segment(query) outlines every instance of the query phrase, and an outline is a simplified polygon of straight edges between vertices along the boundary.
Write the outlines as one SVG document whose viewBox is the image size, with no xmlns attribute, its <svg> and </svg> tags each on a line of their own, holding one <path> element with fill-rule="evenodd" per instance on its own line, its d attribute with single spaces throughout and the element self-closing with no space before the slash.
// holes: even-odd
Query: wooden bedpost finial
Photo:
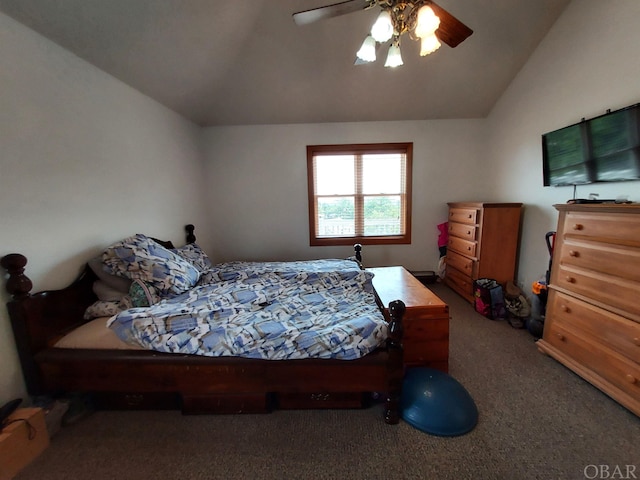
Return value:
<svg viewBox="0 0 640 480">
<path fill-rule="evenodd" d="M 194 232 L 195 228 L 193 224 L 189 224 L 185 226 L 186 233 L 187 232 L 186 241 L 189 245 L 196 242 L 196 238 L 194 234 Z"/>
<path fill-rule="evenodd" d="M 361 257 L 362 245 L 360 244 L 355 244 L 354 247 L 355 252 L 355 256 L 358 261 L 358 262 L 362 262 L 362 255 Z"/>
<path fill-rule="evenodd" d="M 27 263 L 27 258 L 20 254 L 15 253 L 4 256 L 0 261 L 1 266 L 6 269 L 9 275 L 5 288 L 9 294 L 16 298 L 24 297 L 28 296 L 33 286 L 31 281 L 24 273 L 24 268 Z"/>
</svg>

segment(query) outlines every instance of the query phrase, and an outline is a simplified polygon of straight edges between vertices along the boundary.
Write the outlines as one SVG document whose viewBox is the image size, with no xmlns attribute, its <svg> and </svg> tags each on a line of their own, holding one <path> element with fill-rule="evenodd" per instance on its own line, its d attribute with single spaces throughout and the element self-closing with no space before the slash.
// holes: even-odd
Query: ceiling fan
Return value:
<svg viewBox="0 0 640 480">
<path fill-rule="evenodd" d="M 324 19 L 343 15 L 376 7 L 380 8 L 381 12 L 369 35 L 358 52 L 356 64 L 374 62 L 378 44 L 391 40 L 386 66 L 397 66 L 402 64 L 400 53 L 400 37 L 406 33 L 414 40 L 421 40 L 421 55 L 426 55 L 436 50 L 442 41 L 451 47 L 456 47 L 473 33 L 471 29 L 447 11 L 430 0 L 348 0 L 299 12 L 293 14 L 293 20 L 298 25 L 304 25 Z"/>
</svg>

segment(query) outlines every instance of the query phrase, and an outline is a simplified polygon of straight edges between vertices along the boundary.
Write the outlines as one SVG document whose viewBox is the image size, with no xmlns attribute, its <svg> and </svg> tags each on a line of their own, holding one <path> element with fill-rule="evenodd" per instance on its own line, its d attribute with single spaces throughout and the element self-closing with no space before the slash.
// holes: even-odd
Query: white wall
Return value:
<svg viewBox="0 0 640 480">
<path fill-rule="evenodd" d="M 64 287 L 78 274 L 83 263 L 113 241 L 140 231 L 181 244 L 184 240 L 183 225 L 190 222 L 203 223 L 201 167 L 200 128 L 0 13 L 0 207 L 0 256 L 15 252 L 25 254 L 29 260 L 27 272 L 34 284 L 34 291 Z M 0 404 L 26 394 L 5 307 L 0 309 Z M 1 288 L 0 303 L 4 305 L 9 295 Z"/>
<path fill-rule="evenodd" d="M 528 293 L 532 282 L 545 273 L 549 256 L 544 240 L 545 233 L 556 229 L 557 212 L 551 205 L 565 202 L 573 196 L 573 187 L 543 187 L 542 172 L 541 134 L 602 114 L 608 109 L 613 110 L 640 102 L 640 56 L 637 49 L 640 44 L 640 2 L 636 0 L 611 0 L 605 4 L 598 0 L 574 0 L 566 9 L 496 105 L 487 121 L 489 136 L 487 160 L 492 164 L 497 176 L 495 188 L 501 198 L 518 198 L 526 204 L 518 280 Z M 578 186 L 576 198 L 586 198 L 591 193 L 598 193 L 601 198 L 615 198 L 620 195 L 626 195 L 633 201 L 640 201 L 640 181 Z"/>
<path fill-rule="evenodd" d="M 249 259 L 264 260 L 276 259 L 285 260 L 352 256 L 352 247 L 309 247 L 306 145 L 389 142 L 414 142 L 412 211 L 412 245 L 365 246 L 363 250 L 365 265 L 370 266 L 393 265 L 401 264 L 413 270 L 436 270 L 439 258 L 437 224 L 447 220 L 447 201 L 491 200 L 482 180 L 484 155 L 479 150 L 484 138 L 484 120 L 441 120 L 429 121 L 317 124 L 303 125 L 215 127 L 207 129 L 205 135 L 207 166 L 208 203 L 212 210 L 208 236 L 213 243 L 203 246 L 215 260 Z"/>
</svg>

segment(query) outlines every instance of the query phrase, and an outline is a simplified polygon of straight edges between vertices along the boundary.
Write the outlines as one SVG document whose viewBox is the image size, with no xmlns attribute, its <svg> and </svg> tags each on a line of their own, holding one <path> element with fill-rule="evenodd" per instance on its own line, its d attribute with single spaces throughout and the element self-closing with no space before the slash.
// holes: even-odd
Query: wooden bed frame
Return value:
<svg viewBox="0 0 640 480">
<path fill-rule="evenodd" d="M 139 350 L 96 350 L 56 348 L 51 346 L 63 335 L 86 322 L 83 318 L 84 310 L 97 299 L 92 288 L 96 276 L 88 266 L 72 284 L 63 289 L 31 293 L 32 282 L 23 272 L 28 259 L 21 254 L 9 254 L 1 259 L 0 264 L 10 273 L 5 287 L 12 297 L 7 306 L 28 393 L 32 395 L 61 395 L 77 392 L 91 394 L 92 400 L 98 408 L 148 409 L 153 408 L 181 409 L 184 414 L 213 413 L 268 412 L 277 408 L 354 408 L 364 406 L 372 392 L 380 394 L 385 403 L 384 420 L 391 425 L 399 422 L 399 404 L 403 377 L 402 318 L 406 307 L 401 300 L 392 301 L 387 307 L 379 305 L 390 325 L 386 346 L 356 360 L 303 359 L 299 360 L 263 360 L 232 357 L 210 357 Z M 195 242 L 193 225 L 186 225 L 187 243 Z M 360 260 L 360 245 L 355 245 L 356 257 Z M 172 249 L 171 242 L 160 242 Z"/>
</svg>

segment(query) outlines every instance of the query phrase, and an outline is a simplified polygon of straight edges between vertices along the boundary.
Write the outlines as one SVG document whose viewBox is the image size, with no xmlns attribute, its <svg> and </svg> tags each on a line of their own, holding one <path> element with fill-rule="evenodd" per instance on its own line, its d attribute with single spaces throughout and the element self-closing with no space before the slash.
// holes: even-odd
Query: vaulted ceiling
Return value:
<svg viewBox="0 0 640 480">
<path fill-rule="evenodd" d="M 0 0 L 1 11 L 132 87 L 202 126 L 464 118 L 481 118 L 486 116 L 570 0 L 437 0 L 438 4 L 471 28 L 475 33 L 455 49 L 445 45 L 429 56 L 419 57 L 419 44 L 405 37 L 402 42 L 403 66 L 393 69 L 383 67 L 384 57 L 373 64 L 354 65 L 355 54 L 378 14 L 378 9 L 364 10 L 302 26 L 295 25 L 291 14 L 339 1 L 335 0 Z"/>
</svg>

